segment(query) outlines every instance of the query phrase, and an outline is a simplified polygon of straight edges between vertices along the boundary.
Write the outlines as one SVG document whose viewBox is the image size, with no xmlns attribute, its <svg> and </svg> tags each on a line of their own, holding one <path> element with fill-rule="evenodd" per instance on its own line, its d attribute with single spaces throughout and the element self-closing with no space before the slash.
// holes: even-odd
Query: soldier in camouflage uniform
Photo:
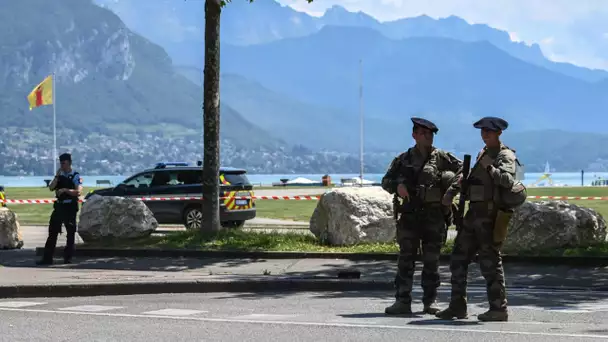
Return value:
<svg viewBox="0 0 608 342">
<path fill-rule="evenodd" d="M 424 313 L 434 314 L 440 310 L 436 304 L 437 290 L 440 284 L 438 268 L 440 252 L 449 225 L 446 221 L 446 217 L 450 217 L 453 200 L 458 190 L 456 181 L 462 170 L 462 162 L 453 155 L 433 146 L 433 139 L 438 130 L 435 124 L 427 120 L 419 118 L 412 118 L 413 126 L 412 136 L 417 144 L 394 159 L 382 180 L 382 188 L 405 202 L 395 208 L 397 223 L 397 238 L 400 248 L 398 263 L 398 270 L 395 281 L 396 291 L 396 302 L 391 306 L 386 308 L 385 313 L 390 315 L 411 314 L 411 295 L 416 257 L 421 244 L 423 266 L 421 284 L 423 292 Z M 442 183 L 442 179 L 447 181 Z"/>
<path fill-rule="evenodd" d="M 478 155 L 468 178 L 469 191 L 466 197 L 469 201 L 469 209 L 464 218 L 462 228 L 458 232 L 451 258 L 451 300 L 448 308 L 437 313 L 437 317 L 442 319 L 467 318 L 467 284 L 468 266 L 477 252 L 481 271 L 487 283 L 487 296 L 489 303 L 490 310 L 479 315 L 478 319 L 482 321 L 508 321 L 505 281 L 500 250 L 506 234 L 506 222 L 499 217 L 504 217 L 497 195 L 514 187 L 516 168 L 516 158 L 514 152 L 499 141 L 500 134 L 508 127 L 507 121 L 494 117 L 486 117 L 473 124 L 475 128 L 481 129 L 481 137 L 486 145 Z M 502 220 L 504 224 L 496 224 Z"/>
</svg>

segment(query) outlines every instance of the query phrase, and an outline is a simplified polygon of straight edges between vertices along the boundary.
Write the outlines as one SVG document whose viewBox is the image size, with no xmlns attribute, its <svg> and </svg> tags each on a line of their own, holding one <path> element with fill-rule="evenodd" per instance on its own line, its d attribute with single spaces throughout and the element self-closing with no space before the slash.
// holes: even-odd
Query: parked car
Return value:
<svg viewBox="0 0 608 342">
<path fill-rule="evenodd" d="M 187 163 L 159 163 L 153 168 L 135 174 L 114 187 L 94 190 L 85 195 L 85 200 L 94 194 L 103 196 L 144 197 L 143 201 L 152 212 L 160 224 L 182 224 L 188 229 L 200 229 L 202 214 L 202 204 L 201 200 L 184 199 L 183 197 L 202 197 L 202 175 L 201 162 L 198 162 L 198 166 L 191 166 Z M 253 187 L 246 175 L 246 170 L 226 167 L 220 167 L 220 201 L 220 219 L 222 226 L 235 228 L 242 227 L 246 220 L 254 219 L 257 213 L 254 198 L 238 199 L 234 197 L 253 197 Z M 182 197 L 182 199 L 162 200 L 155 200 L 145 199 L 145 197 Z"/>
</svg>

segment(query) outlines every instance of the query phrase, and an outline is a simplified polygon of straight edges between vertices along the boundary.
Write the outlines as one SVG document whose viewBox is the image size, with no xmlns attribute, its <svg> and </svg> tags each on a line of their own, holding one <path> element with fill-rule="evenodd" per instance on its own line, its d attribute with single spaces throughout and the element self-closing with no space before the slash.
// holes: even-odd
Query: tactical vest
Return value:
<svg viewBox="0 0 608 342">
<path fill-rule="evenodd" d="M 527 198 L 527 190 L 521 181 L 523 170 L 517 156 L 515 160 L 516 166 L 515 174 L 513 176 L 515 181 L 512 187 L 508 189 L 495 185 L 490 173 L 484 168 L 479 165 L 475 165 L 468 180 L 469 184 L 468 198 L 470 202 L 495 202 L 500 208 L 507 209 L 512 209 L 524 203 Z M 501 151 L 506 149 L 510 150 L 515 154 L 516 151 L 502 144 Z M 482 151 L 477 159 L 480 160 L 486 152 Z M 492 159 L 492 165 L 495 166 L 496 158 Z"/>
<path fill-rule="evenodd" d="M 59 175 L 56 188 L 59 189 L 63 188 L 72 189 L 76 189 L 76 185 L 75 185 L 73 180 L 76 175 L 78 175 L 78 172 L 74 172 L 74 173 L 67 176 L 63 175 Z M 63 193 L 57 197 L 57 202 L 62 203 L 66 200 L 71 200 L 70 204 L 76 204 L 77 206 L 78 200 L 78 196 L 72 196 L 66 193 Z"/>
<path fill-rule="evenodd" d="M 413 163 L 412 156 L 414 148 L 410 148 L 407 152 L 404 165 L 405 170 L 401 171 L 406 174 L 408 192 L 419 200 L 424 203 L 437 203 L 441 202 L 443 194 L 447 189 L 443 189 L 441 179 L 442 175 L 438 167 L 441 151 L 436 148 L 428 155 L 426 161 L 421 165 Z"/>
</svg>

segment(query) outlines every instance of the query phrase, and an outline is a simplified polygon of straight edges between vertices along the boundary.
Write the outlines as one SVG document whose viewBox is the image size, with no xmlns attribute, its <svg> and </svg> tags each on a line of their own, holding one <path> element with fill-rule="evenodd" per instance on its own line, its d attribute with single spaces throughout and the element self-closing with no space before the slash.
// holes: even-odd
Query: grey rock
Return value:
<svg viewBox="0 0 608 342">
<path fill-rule="evenodd" d="M 157 229 L 158 223 L 149 208 L 142 201 L 125 197 L 105 196 L 93 195 L 83 205 L 80 214 L 78 229 L 79 234 L 85 243 L 95 241 L 117 239 L 131 239 L 144 237 L 149 235 Z"/>
<path fill-rule="evenodd" d="M 23 247 L 24 243 L 20 230 L 20 227 L 16 213 L 5 207 L 0 209 L 0 249 L 20 249 Z"/>
<path fill-rule="evenodd" d="M 509 224 L 507 237 L 502 250 L 506 253 L 527 250 L 546 249 L 589 246 L 607 241 L 607 228 L 605 219 L 596 210 L 561 201 L 544 201 L 540 202 L 525 202 L 514 213 Z"/>
<path fill-rule="evenodd" d="M 364 242 L 390 242 L 395 240 L 396 226 L 393 217 L 392 196 L 379 187 L 352 187 L 332 190 L 327 192 L 322 195 L 311 217 L 309 229 L 321 242 L 333 245 L 352 245 Z"/>
</svg>

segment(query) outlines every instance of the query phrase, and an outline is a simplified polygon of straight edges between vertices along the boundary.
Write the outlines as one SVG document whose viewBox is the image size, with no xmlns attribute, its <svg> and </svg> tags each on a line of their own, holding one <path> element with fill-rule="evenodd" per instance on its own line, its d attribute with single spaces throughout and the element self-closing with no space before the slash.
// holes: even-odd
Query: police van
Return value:
<svg viewBox="0 0 608 342">
<path fill-rule="evenodd" d="M 178 162 L 174 163 L 159 163 L 153 168 L 142 171 L 131 176 L 113 188 L 100 189 L 91 191 L 85 196 L 85 200 L 93 195 L 144 198 L 143 201 L 152 212 L 159 224 L 182 224 L 188 229 L 200 229 L 202 214 L 200 199 L 188 199 L 183 197 L 201 197 L 202 191 L 202 162 L 198 161 L 197 166 L 192 166 L 187 163 Z M 223 227 L 232 228 L 242 227 L 246 221 L 256 217 L 256 206 L 253 197 L 253 187 L 246 175 L 246 170 L 236 168 L 220 167 L 220 220 Z M 165 198 L 173 198 L 169 199 L 156 200 L 144 197 Z M 243 200 L 235 197 L 249 197 Z"/>
</svg>

